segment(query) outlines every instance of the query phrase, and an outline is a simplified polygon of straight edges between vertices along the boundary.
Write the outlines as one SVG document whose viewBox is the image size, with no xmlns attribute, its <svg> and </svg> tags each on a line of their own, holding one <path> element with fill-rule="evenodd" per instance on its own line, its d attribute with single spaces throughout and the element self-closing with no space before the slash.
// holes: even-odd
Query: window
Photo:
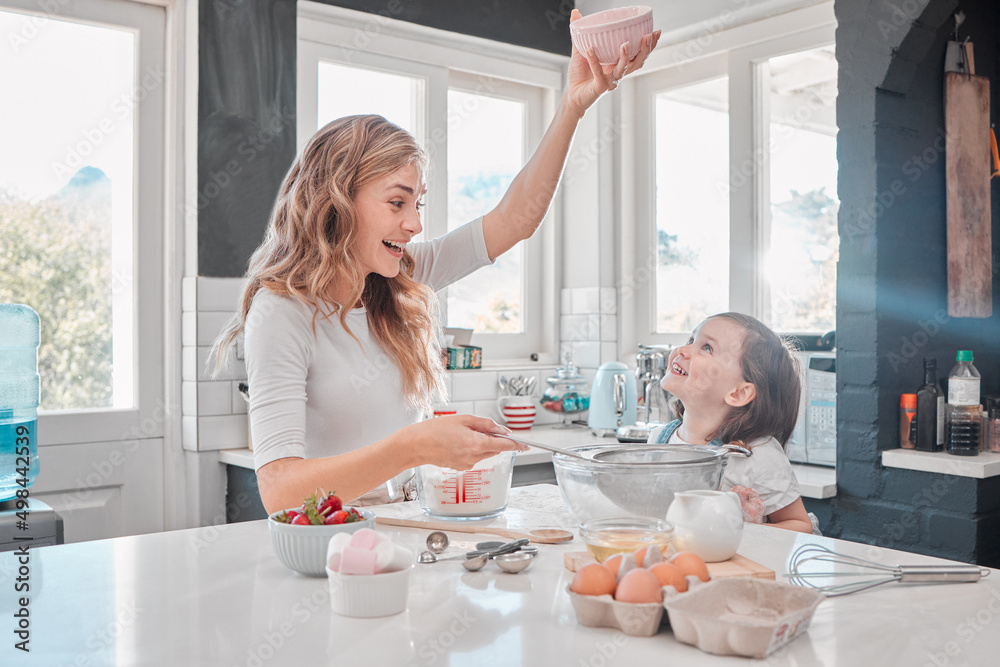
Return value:
<svg viewBox="0 0 1000 667">
<path fill-rule="evenodd" d="M 765 314 L 772 327 L 782 331 L 823 332 L 835 329 L 836 267 L 839 254 L 836 137 L 837 62 L 833 45 L 769 59 L 770 143 L 770 246 L 765 268 L 767 284 L 770 292 L 770 312 Z"/>
<path fill-rule="evenodd" d="M 656 331 L 662 333 L 690 331 L 708 315 L 725 310 L 728 303 L 729 267 L 729 205 L 728 188 L 718 187 L 728 179 L 728 142 L 729 134 L 728 79 L 723 77 L 666 91 L 655 96 L 656 277 Z"/>
<path fill-rule="evenodd" d="M 693 327 L 713 313 L 734 310 L 752 314 L 782 333 L 822 333 L 835 328 L 836 266 L 838 256 L 836 122 L 837 64 L 833 46 L 835 25 L 830 7 L 777 22 L 766 20 L 695 42 L 697 49 L 678 44 L 659 58 L 670 66 L 639 76 L 633 90 L 636 121 L 632 151 L 637 163 L 634 261 L 623 263 L 623 285 L 635 287 L 638 299 L 630 318 L 636 327 L 624 333 L 623 350 L 638 344 L 685 343 Z"/>
<path fill-rule="evenodd" d="M 459 35 L 447 34 L 378 16 L 309 3 L 299 4 L 298 129 L 300 147 L 321 125 L 345 114 L 379 113 L 413 133 L 429 152 L 431 160 L 421 238 L 434 238 L 473 220 L 494 207 L 541 137 L 555 92 L 561 88 L 564 57 L 521 53 L 526 50 Z M 533 353 L 552 354 L 556 344 L 543 334 L 556 328 L 543 322 L 542 307 L 545 289 L 554 293 L 554 284 L 528 290 L 543 283 L 543 258 L 552 254 L 542 233 L 502 255 L 493 266 L 485 267 L 440 293 L 442 317 L 446 326 L 475 329 L 474 344 L 483 346 L 485 361 L 525 358 Z"/>
<path fill-rule="evenodd" d="M 66 444 L 162 435 L 163 419 L 153 420 L 138 434 L 145 419 L 163 408 L 163 260 L 162 256 L 164 67 L 163 62 L 164 10 L 135 4 L 94 0 L 67 8 L 65 14 L 39 14 L 37 4 L 0 8 L 0 31 L 7 37 L 0 76 L 7 102 L 0 106 L 0 144 L 5 148 L 0 167 L 0 301 L 28 303 L 40 313 L 39 373 L 41 377 L 40 444 Z"/>
</svg>

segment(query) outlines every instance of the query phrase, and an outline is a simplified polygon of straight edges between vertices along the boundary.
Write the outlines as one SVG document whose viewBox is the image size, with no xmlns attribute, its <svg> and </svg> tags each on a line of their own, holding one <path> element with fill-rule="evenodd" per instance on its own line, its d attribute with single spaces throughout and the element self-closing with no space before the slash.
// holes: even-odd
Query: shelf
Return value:
<svg viewBox="0 0 1000 667">
<path fill-rule="evenodd" d="M 929 452 L 907 449 L 891 449 L 882 451 L 882 464 L 886 467 L 945 474 L 982 479 L 1000 475 L 1000 453 L 982 452 L 978 455 L 968 457 L 951 455 L 944 452 Z"/>
</svg>

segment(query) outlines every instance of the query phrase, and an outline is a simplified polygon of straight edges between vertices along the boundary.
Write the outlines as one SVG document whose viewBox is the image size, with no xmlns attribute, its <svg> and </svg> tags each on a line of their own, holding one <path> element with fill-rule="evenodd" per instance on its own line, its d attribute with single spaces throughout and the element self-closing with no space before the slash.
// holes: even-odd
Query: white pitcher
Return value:
<svg viewBox="0 0 1000 667">
<path fill-rule="evenodd" d="M 672 544 L 677 551 L 692 551 L 707 562 L 718 562 L 727 560 L 737 553 L 742 537 L 743 519 L 739 495 L 730 491 L 694 490 L 676 493 L 667 511 L 666 519 L 674 525 L 675 531 L 672 538 Z"/>
</svg>

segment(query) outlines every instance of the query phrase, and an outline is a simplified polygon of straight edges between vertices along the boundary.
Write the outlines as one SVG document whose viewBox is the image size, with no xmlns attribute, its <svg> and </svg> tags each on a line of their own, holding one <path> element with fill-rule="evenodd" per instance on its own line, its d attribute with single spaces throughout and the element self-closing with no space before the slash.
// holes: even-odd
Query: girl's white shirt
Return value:
<svg viewBox="0 0 1000 667">
<path fill-rule="evenodd" d="M 256 469 L 283 457 L 314 458 L 343 454 L 375 442 L 419 420 L 422 415 L 407 407 L 402 393 L 401 376 L 395 363 L 382 351 L 369 332 L 366 310 L 358 307 L 347 313 L 346 323 L 361 345 L 342 328 L 338 316 L 316 319 L 313 335 L 313 309 L 299 300 L 262 289 L 254 296 L 245 327 L 245 355 L 250 398 L 249 413 Z M 480 218 L 429 242 L 411 243 L 408 248 L 415 261 L 414 279 L 437 291 L 490 263 Z M 389 495 L 383 485 L 362 497 L 355 505 L 388 501 Z M 405 473 L 393 480 L 398 484 L 411 474 Z"/>
<path fill-rule="evenodd" d="M 745 486 L 757 492 L 764 504 L 764 514 L 768 515 L 789 505 L 801 496 L 795 474 L 788 459 L 779 442 L 774 437 L 755 439 L 749 446 L 753 454 L 749 458 L 736 454 L 729 455 L 720 490 L 727 491 L 736 486 Z M 678 436 L 679 429 L 670 436 L 667 444 L 673 445 L 688 444 Z M 659 433 L 664 427 L 656 427 L 649 435 L 648 442 L 655 442 Z"/>
</svg>

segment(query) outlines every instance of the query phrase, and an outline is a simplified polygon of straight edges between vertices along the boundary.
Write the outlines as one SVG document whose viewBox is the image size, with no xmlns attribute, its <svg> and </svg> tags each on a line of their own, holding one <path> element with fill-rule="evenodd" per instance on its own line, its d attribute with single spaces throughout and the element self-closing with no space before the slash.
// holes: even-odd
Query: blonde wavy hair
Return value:
<svg viewBox="0 0 1000 667">
<path fill-rule="evenodd" d="M 238 336 L 244 331 L 253 299 L 261 288 L 300 300 L 313 308 L 312 330 L 315 335 L 317 317 L 328 319 L 338 313 L 341 326 L 361 345 L 345 321 L 348 309 L 323 299 L 336 280 L 347 280 L 352 287 L 347 304 L 363 303 L 372 337 L 400 370 L 404 398 L 411 409 L 427 409 L 436 396 L 444 396 L 443 369 L 437 332 L 437 301 L 433 291 L 413 279 L 414 258 L 405 250 L 399 274 L 391 279 L 375 273 L 366 274 L 353 253 L 360 224 L 354 201 L 360 187 L 414 163 L 424 173 L 428 156 L 407 131 L 377 115 L 354 115 L 334 120 L 318 131 L 293 163 L 280 188 L 264 240 L 250 259 L 238 314 L 215 343 L 215 372 L 222 369 Z"/>
</svg>

